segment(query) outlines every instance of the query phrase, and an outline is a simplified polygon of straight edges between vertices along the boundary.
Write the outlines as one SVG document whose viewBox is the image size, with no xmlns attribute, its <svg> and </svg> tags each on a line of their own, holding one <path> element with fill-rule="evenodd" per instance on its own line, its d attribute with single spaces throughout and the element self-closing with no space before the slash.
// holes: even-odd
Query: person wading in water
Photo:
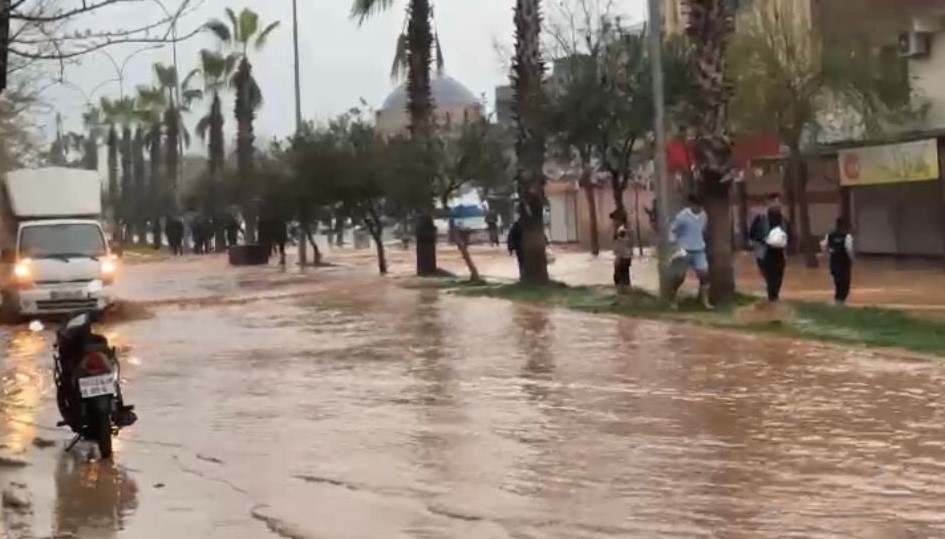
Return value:
<svg viewBox="0 0 945 539">
<path fill-rule="evenodd" d="M 841 217 L 836 220 L 836 226 L 821 242 L 822 249 L 827 253 L 829 260 L 829 269 L 835 285 L 835 302 L 839 307 L 845 304 L 850 292 L 852 277 L 852 264 L 854 257 L 853 239 L 848 221 L 845 217 Z"/>
<path fill-rule="evenodd" d="M 699 281 L 699 300 L 706 309 L 712 309 L 713 307 L 709 300 L 709 268 L 706 250 L 705 234 L 708 220 L 700 199 L 694 195 L 689 195 L 688 200 L 688 206 L 677 214 L 670 225 L 669 236 L 670 242 L 675 243 L 684 252 L 686 266 L 694 271 Z"/>
<path fill-rule="evenodd" d="M 781 212 L 780 198 L 778 194 L 769 194 L 768 199 L 768 204 L 766 212 L 755 217 L 752 222 L 749 231 L 749 236 L 759 269 L 765 281 L 768 301 L 770 305 L 779 302 L 785 271 L 786 261 L 785 251 L 789 243 L 791 233 L 789 224 Z"/>
</svg>

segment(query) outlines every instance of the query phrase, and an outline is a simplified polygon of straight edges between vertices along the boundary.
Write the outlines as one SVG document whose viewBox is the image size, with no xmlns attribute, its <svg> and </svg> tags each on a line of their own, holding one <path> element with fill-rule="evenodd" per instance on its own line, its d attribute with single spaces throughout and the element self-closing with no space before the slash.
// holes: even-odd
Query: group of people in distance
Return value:
<svg viewBox="0 0 945 539">
<path fill-rule="evenodd" d="M 666 234 L 676 250 L 671 257 L 670 272 L 676 279 L 677 289 L 691 269 L 699 283 L 699 300 L 706 309 L 714 308 L 709 299 L 709 266 L 706 251 L 706 234 L 708 219 L 699 196 L 692 195 L 687 198 L 687 205 L 673 217 Z M 779 302 L 786 267 L 786 251 L 793 235 L 790 224 L 783 214 L 779 194 L 771 194 L 766 197 L 766 209 L 753 217 L 748 230 L 748 240 L 765 283 L 768 303 Z M 852 266 L 854 255 L 853 238 L 848 220 L 842 216 L 837 219 L 834 229 L 823 238 L 820 244 L 828 259 L 835 292 L 834 297 L 836 304 L 843 305 L 849 296 L 852 278 Z M 613 280 L 619 295 L 628 293 L 631 285 L 630 272 L 632 261 L 632 240 L 625 224 L 617 224 L 614 237 L 614 273 Z M 654 208 L 651 212 L 651 222 L 656 223 Z"/>
</svg>

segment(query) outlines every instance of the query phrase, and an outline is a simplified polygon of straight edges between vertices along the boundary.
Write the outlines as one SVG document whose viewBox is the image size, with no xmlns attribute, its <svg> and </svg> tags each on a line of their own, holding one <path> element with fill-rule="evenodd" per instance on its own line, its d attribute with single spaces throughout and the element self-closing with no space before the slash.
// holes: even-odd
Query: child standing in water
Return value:
<svg viewBox="0 0 945 539">
<path fill-rule="evenodd" d="M 630 235 L 626 227 L 621 225 L 616 231 L 613 248 L 614 252 L 614 275 L 613 280 L 616 287 L 618 295 L 628 295 L 631 289 L 631 272 L 633 245 Z"/>
<path fill-rule="evenodd" d="M 850 225 L 846 218 L 841 217 L 836 220 L 836 227 L 821 241 L 821 247 L 828 254 L 830 271 L 835 287 L 835 303 L 840 306 L 844 305 L 850 292 L 852 277 L 852 263 L 854 256 L 853 238 L 850 232 Z"/>
</svg>

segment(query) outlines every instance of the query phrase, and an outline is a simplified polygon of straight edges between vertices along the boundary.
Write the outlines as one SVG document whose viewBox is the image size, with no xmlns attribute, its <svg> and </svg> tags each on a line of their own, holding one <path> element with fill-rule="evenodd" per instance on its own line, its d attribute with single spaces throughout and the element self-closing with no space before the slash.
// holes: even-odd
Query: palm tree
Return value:
<svg viewBox="0 0 945 539">
<path fill-rule="evenodd" d="M 83 169 L 98 171 L 98 144 L 101 133 L 101 110 L 90 103 L 82 114 L 83 124 L 86 129 L 86 134 L 82 150 L 83 158 Z"/>
<path fill-rule="evenodd" d="M 230 84 L 235 90 L 234 116 L 237 123 L 237 162 L 242 191 L 241 195 L 245 197 L 252 176 L 254 143 L 253 124 L 255 113 L 262 105 L 262 96 L 260 88 L 252 75 L 252 66 L 249 59 L 249 49 L 259 50 L 264 46 L 269 35 L 279 25 L 279 21 L 272 22 L 260 30 L 258 14 L 249 9 L 243 9 L 238 16 L 228 7 L 225 11 L 229 24 L 216 19 L 209 21 L 206 26 L 220 41 L 235 59 L 236 67 L 230 78 Z M 252 201 L 243 199 L 246 222 L 246 235 L 248 242 L 254 242 L 256 234 L 255 211 Z"/>
<path fill-rule="evenodd" d="M 187 90 L 197 99 L 210 98 L 210 106 L 207 114 L 200 118 L 196 126 L 197 135 L 206 142 L 208 151 L 209 197 L 212 215 L 216 216 L 221 214 L 220 187 L 225 160 L 224 117 L 220 93 L 226 84 L 228 76 L 232 73 L 238 60 L 235 54 L 223 55 L 203 48 L 200 53 L 200 67 L 194 69 L 184 80 L 183 87 L 188 89 L 195 78 L 199 77 L 202 81 L 202 89 Z M 224 230 L 217 226 L 217 232 L 215 240 L 218 248 L 222 248 L 225 244 Z"/>
<path fill-rule="evenodd" d="M 184 147 L 189 146 L 189 134 L 183 124 L 182 115 L 187 109 L 186 103 L 192 100 L 192 92 L 186 92 L 181 97 L 183 104 L 175 102 L 175 92 L 177 88 L 178 74 L 174 67 L 156 63 L 153 67 L 157 82 L 156 90 L 160 96 L 159 102 L 163 104 L 164 149 L 165 179 L 161 196 L 163 200 L 163 209 L 175 213 L 178 209 L 178 189 L 177 178 L 180 160 L 180 149 L 182 141 Z M 152 96 L 151 101 L 155 100 L 156 96 Z"/>
<path fill-rule="evenodd" d="M 121 165 L 119 216 L 123 232 L 132 230 L 130 220 L 133 214 L 133 202 L 136 197 L 134 190 L 133 156 L 133 137 L 132 126 L 136 121 L 136 103 L 133 97 L 124 97 L 115 102 L 114 116 L 117 122 L 121 127 L 121 141 L 116 141 L 119 145 L 118 149 Z M 125 240 L 124 233 L 121 240 Z"/>
<path fill-rule="evenodd" d="M 544 284 L 549 280 L 545 250 L 544 218 L 545 198 L 544 191 L 545 179 L 543 171 L 545 148 L 545 136 L 542 124 L 545 112 L 545 98 L 543 88 L 544 65 L 541 54 L 541 0 L 516 0 L 514 11 L 515 41 L 515 52 L 512 65 L 514 90 L 513 111 L 516 121 L 516 183 L 519 200 L 518 207 L 522 228 L 522 253 L 520 269 L 521 282 Z"/>
<path fill-rule="evenodd" d="M 726 67 L 726 48 L 734 29 L 734 12 L 729 0 L 688 0 L 690 18 L 687 33 L 694 46 L 694 79 L 700 92 L 695 106 L 699 113 L 694 146 L 695 173 L 701 188 L 709 223 L 708 248 L 710 286 L 709 295 L 715 304 L 731 304 L 735 298 L 733 228 L 730 204 L 730 190 L 733 167 L 731 144 L 726 132 L 728 121 L 729 79 Z"/>
<path fill-rule="evenodd" d="M 236 55 L 231 54 L 226 56 L 203 48 L 200 53 L 200 67 L 193 70 L 185 79 L 183 83 L 183 88 L 189 88 L 193 80 L 198 77 L 202 80 L 203 86 L 202 90 L 194 90 L 195 98 L 200 99 L 210 98 L 210 106 L 208 112 L 198 122 L 196 126 L 197 135 L 207 142 L 208 152 L 208 167 L 212 178 L 217 179 L 223 168 L 225 161 L 224 118 L 220 94 L 227 82 L 227 77 L 231 75 L 239 59 Z"/>
<path fill-rule="evenodd" d="M 430 0 L 409 0 L 407 8 L 408 17 L 406 31 L 399 39 L 395 56 L 394 71 L 401 65 L 406 64 L 408 107 L 411 134 L 432 152 L 433 118 L 434 104 L 431 89 L 431 57 L 435 39 L 431 24 L 432 8 Z M 431 202 L 421 209 L 416 225 L 417 259 L 417 275 L 435 274 L 437 270 L 436 249 L 436 231 L 432 217 L 433 194 L 432 189 L 434 167 L 431 161 L 429 168 L 431 191 L 430 195 L 422 198 Z M 355 0 L 350 14 L 360 23 L 393 5 L 393 0 Z M 438 64 L 443 56 L 438 54 Z"/>
<path fill-rule="evenodd" d="M 162 229 L 160 221 L 166 210 L 161 203 L 164 190 L 161 173 L 162 139 L 162 129 L 164 110 L 166 106 L 165 97 L 162 90 L 149 87 L 139 87 L 139 102 L 142 106 L 140 113 L 143 121 L 148 127 L 148 131 L 144 136 L 143 142 L 149 153 L 149 173 L 148 186 L 146 190 L 148 204 L 142 208 L 142 212 L 151 222 L 152 239 L 156 249 L 161 246 Z"/>
<path fill-rule="evenodd" d="M 116 125 L 118 118 L 118 107 L 116 102 L 103 96 L 100 101 L 100 107 L 106 122 L 109 126 L 106 139 L 107 151 L 108 178 L 107 182 L 108 188 L 106 203 L 111 218 L 113 237 L 119 233 L 118 213 L 119 188 L 118 183 L 118 158 L 119 140 Z"/>
<path fill-rule="evenodd" d="M 145 127 L 139 114 L 132 143 L 133 177 L 133 196 L 130 202 L 133 218 L 133 228 L 138 244 L 146 244 L 147 216 L 144 210 L 147 193 L 146 167 L 144 154 L 145 144 Z"/>
</svg>

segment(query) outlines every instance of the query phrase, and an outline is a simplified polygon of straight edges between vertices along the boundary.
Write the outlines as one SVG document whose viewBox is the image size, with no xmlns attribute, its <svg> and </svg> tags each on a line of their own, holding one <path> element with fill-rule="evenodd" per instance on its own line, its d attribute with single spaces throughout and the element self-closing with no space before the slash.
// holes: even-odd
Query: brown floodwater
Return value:
<svg viewBox="0 0 945 539">
<path fill-rule="evenodd" d="M 118 438 L 115 465 L 85 461 L 85 447 L 66 455 L 61 448 L 69 433 L 57 428 L 50 369 L 51 330 L 33 333 L 23 328 L 0 328 L 2 410 L 0 436 L 5 451 L 29 460 L 29 467 L 0 469 L 0 479 L 26 484 L 33 514 L 16 515 L 19 537 L 150 538 L 549 538 L 929 538 L 945 536 L 945 409 L 945 368 L 940 362 L 781 340 L 708 331 L 659 322 L 631 320 L 482 299 L 457 298 L 438 290 L 408 290 L 361 272 L 336 267 L 305 277 L 275 269 L 231 270 L 213 261 L 130 267 L 123 286 L 127 296 L 147 306 L 151 315 L 104 328 L 123 353 L 126 396 L 137 406 L 141 421 Z M 35 437 L 58 442 L 54 448 L 33 447 Z"/>
</svg>

